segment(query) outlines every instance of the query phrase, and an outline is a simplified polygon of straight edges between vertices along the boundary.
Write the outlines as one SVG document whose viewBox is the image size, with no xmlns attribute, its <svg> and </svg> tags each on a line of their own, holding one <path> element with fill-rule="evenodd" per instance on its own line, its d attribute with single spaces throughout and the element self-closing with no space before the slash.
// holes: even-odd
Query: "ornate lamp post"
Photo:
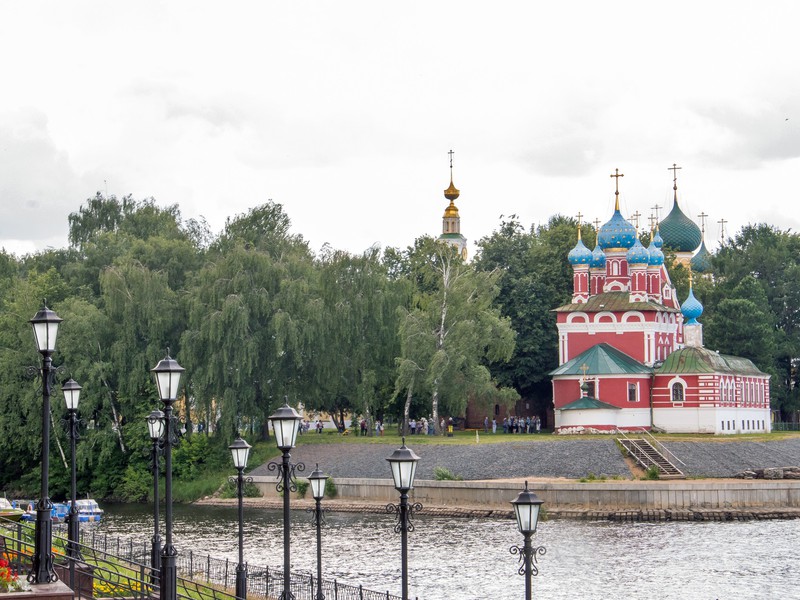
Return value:
<svg viewBox="0 0 800 600">
<path fill-rule="evenodd" d="M 401 533 L 402 600 L 408 600 L 408 593 L 407 534 L 415 528 L 410 518 L 423 507 L 420 503 L 408 504 L 408 492 L 413 489 L 413 485 L 417 463 L 421 459 L 413 451 L 407 448 L 403 436 L 402 446 L 386 459 L 390 463 L 395 487 L 400 493 L 400 505 L 388 504 L 385 510 L 389 513 L 397 514 L 398 518 L 394 531 Z"/>
<path fill-rule="evenodd" d="M 71 483 L 70 508 L 68 518 L 68 536 L 67 555 L 70 560 L 70 587 L 74 588 L 74 579 L 75 561 L 81 558 L 79 547 L 79 517 L 77 505 L 76 476 L 76 441 L 79 436 L 77 413 L 81 389 L 80 385 L 71 378 L 62 385 L 62 389 L 69 417 L 68 425 L 71 451 Z"/>
<path fill-rule="evenodd" d="M 42 433 L 41 488 L 39 499 L 36 505 L 37 513 L 35 528 L 34 553 L 32 567 L 27 580 L 33 584 L 50 583 L 58 579 L 53 567 L 52 544 L 52 522 L 51 517 L 52 503 L 49 497 L 50 405 L 50 398 L 55 372 L 52 366 L 52 355 L 54 351 L 58 329 L 62 319 L 43 302 L 43 306 L 30 321 L 33 327 L 37 348 L 42 357 L 41 375 L 42 379 Z"/>
<path fill-rule="evenodd" d="M 152 538 L 151 555 L 151 582 L 155 584 L 159 580 L 161 565 L 160 557 L 161 549 L 161 538 L 159 534 L 159 460 L 160 450 L 159 446 L 162 441 L 164 430 L 164 413 L 159 410 L 153 410 L 146 418 L 149 435 L 152 443 L 151 462 L 153 476 L 154 506 L 154 534 Z"/>
<path fill-rule="evenodd" d="M 237 483 L 238 510 L 238 528 L 239 559 L 236 571 L 236 597 L 240 600 L 246 600 L 247 588 L 247 575 L 243 555 L 243 491 L 245 483 L 252 483 L 252 477 L 243 478 L 243 471 L 246 467 L 251 446 L 239 436 L 229 447 L 232 455 L 234 465 L 238 472 L 236 478 L 229 478 Z"/>
<path fill-rule="evenodd" d="M 510 550 L 512 554 L 520 554 L 520 561 L 524 563 L 519 569 L 518 573 L 525 576 L 525 600 L 532 600 L 532 591 L 531 586 L 532 576 L 538 575 L 538 570 L 534 563 L 537 555 L 545 555 L 546 549 L 542 546 L 532 548 L 531 537 L 536 531 L 540 509 L 543 501 L 528 489 L 528 482 L 526 481 L 524 490 L 520 492 L 517 498 L 511 502 L 514 508 L 518 528 L 524 537 L 524 547 L 512 546 Z"/>
<path fill-rule="evenodd" d="M 286 403 L 268 418 L 272 424 L 277 446 L 283 452 L 282 463 L 270 462 L 267 467 L 271 471 L 280 470 L 279 477 L 280 481 L 276 487 L 277 491 L 283 495 L 284 558 L 283 591 L 279 600 L 289 600 L 295 598 L 291 591 L 290 546 L 290 492 L 296 491 L 296 486 L 293 480 L 295 471 L 301 472 L 305 470 L 305 465 L 301 463 L 292 464 L 289 462 L 290 456 L 290 450 L 294 447 L 299 430 L 301 418 L 297 411 Z"/>
<path fill-rule="evenodd" d="M 178 394 L 181 375 L 186 370 L 168 355 L 151 370 L 154 374 L 158 389 L 160 398 L 164 406 L 164 439 L 163 443 L 165 458 L 165 513 L 166 539 L 161 555 L 160 585 L 159 592 L 160 600 L 177 600 L 177 579 L 176 562 L 177 552 L 173 544 L 172 533 L 173 526 L 172 519 L 172 447 L 177 441 L 175 426 L 173 422 L 173 406 Z"/>
<path fill-rule="evenodd" d="M 317 542 L 317 592 L 314 600 L 324 600 L 325 597 L 322 590 L 322 570 L 321 563 L 322 559 L 321 550 L 321 526 L 325 522 L 321 502 L 325 493 L 325 488 L 328 477 L 319 470 L 319 465 L 317 464 L 315 469 L 308 478 L 311 488 L 313 497 L 315 501 L 314 516 L 314 524 L 316 528 Z"/>
</svg>

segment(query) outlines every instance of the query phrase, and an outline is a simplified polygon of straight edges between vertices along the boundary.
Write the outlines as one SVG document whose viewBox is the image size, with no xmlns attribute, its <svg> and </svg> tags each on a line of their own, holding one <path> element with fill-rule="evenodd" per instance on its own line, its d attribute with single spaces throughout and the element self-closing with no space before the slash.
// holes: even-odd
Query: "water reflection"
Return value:
<svg viewBox="0 0 800 600">
<path fill-rule="evenodd" d="M 718 523 L 613 524 L 570 521 L 543 521 L 533 541 L 548 548 L 539 563 L 540 575 L 534 579 L 534 597 L 549 599 L 723 599 L 800 598 L 790 565 L 800 544 L 800 521 L 762 521 Z M 524 596 L 524 579 L 516 574 L 518 563 L 508 548 L 523 541 L 513 521 L 431 518 L 420 515 L 416 520 L 416 531 L 409 535 L 410 594 L 426 600 L 481 599 L 517 599 Z M 323 535 L 323 576 L 347 583 L 398 594 L 400 587 L 400 536 L 393 532 L 393 516 L 329 513 Z M 178 552 L 209 553 L 217 557 L 237 561 L 236 508 L 176 506 L 174 533 Z M 245 508 L 245 558 L 251 563 L 280 569 L 282 559 L 282 522 L 280 512 Z M 153 529 L 149 507 L 109 506 L 99 531 L 148 541 Z M 315 536 L 310 513 L 293 509 L 292 556 L 294 570 L 315 570 Z"/>
</svg>

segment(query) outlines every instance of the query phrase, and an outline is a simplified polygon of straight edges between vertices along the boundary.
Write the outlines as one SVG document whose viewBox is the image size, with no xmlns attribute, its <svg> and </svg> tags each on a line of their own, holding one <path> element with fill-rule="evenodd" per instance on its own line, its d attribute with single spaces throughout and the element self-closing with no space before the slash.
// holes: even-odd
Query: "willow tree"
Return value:
<svg viewBox="0 0 800 600">
<path fill-rule="evenodd" d="M 207 264 L 200 271 L 188 293 L 188 326 L 183 338 L 183 358 L 195 393 L 210 419 L 220 418 L 224 435 L 231 435 L 238 426 L 237 418 L 242 416 L 259 425 L 261 437 L 268 437 L 267 418 L 286 395 L 293 404 L 301 401 L 308 389 L 309 356 L 313 341 L 308 325 L 314 306 L 312 294 L 314 276 L 310 254 L 302 238 L 289 236 L 287 220 L 279 205 L 267 204 L 228 222 L 221 238 L 209 251 Z"/>
<path fill-rule="evenodd" d="M 502 317 L 493 303 L 498 293 L 499 272 L 480 272 L 464 262 L 454 247 L 422 237 L 406 254 L 409 266 L 408 272 L 417 290 L 413 309 L 405 313 L 401 326 L 402 352 L 398 359 L 397 390 L 407 390 L 406 415 L 414 387 L 420 380 L 430 395 L 431 416 L 437 429 L 441 409 L 453 415 L 464 414 L 469 399 L 508 405 L 519 397 L 514 389 L 498 387 L 487 367 L 487 363 L 508 360 L 513 352 L 515 335 L 507 318 Z"/>
<path fill-rule="evenodd" d="M 319 285 L 318 292 L 322 310 L 318 324 L 319 341 L 314 359 L 318 391 L 317 406 L 341 419 L 345 410 L 362 414 L 370 425 L 368 429 L 371 435 L 373 419 L 388 401 L 391 394 L 394 375 L 394 359 L 399 350 L 398 336 L 397 307 L 407 302 L 407 283 L 389 279 L 378 249 L 371 249 L 358 256 L 341 251 L 323 253 L 319 261 Z"/>
</svg>

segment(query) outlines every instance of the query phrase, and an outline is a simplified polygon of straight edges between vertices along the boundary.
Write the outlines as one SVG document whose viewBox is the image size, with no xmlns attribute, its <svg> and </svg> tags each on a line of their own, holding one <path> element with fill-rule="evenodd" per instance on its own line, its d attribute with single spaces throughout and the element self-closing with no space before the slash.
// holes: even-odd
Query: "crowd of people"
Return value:
<svg viewBox="0 0 800 600">
<path fill-rule="evenodd" d="M 508 417 L 504 417 L 502 421 L 502 433 L 509 434 L 539 433 L 541 429 L 541 420 L 539 416 L 533 416 L 521 417 L 512 416 Z M 489 419 L 487 415 L 484 420 L 484 432 L 487 433 L 491 430 L 492 433 L 497 433 L 498 423 L 496 418 Z"/>
</svg>

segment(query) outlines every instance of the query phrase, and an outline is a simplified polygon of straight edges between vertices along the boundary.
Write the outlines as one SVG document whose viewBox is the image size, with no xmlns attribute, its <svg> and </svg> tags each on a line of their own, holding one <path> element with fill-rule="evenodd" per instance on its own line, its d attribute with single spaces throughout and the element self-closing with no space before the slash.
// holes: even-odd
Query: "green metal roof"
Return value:
<svg viewBox="0 0 800 600">
<path fill-rule="evenodd" d="M 767 374 L 759 370 L 749 359 L 727 355 L 723 355 L 705 348 L 691 347 L 685 347 L 670 354 L 665 360 L 662 365 L 655 369 L 655 374 L 672 374 L 719 373 L 739 375 L 745 375 L 766 376 Z"/>
<path fill-rule="evenodd" d="M 590 297 L 587 303 L 574 303 L 566 304 L 555 309 L 554 312 L 591 312 L 614 311 L 626 311 L 630 310 L 664 312 L 680 312 L 676 309 L 670 308 L 658 303 L 652 301 L 640 302 L 630 302 L 630 297 L 629 292 L 623 291 L 619 292 L 607 292 Z"/>
<path fill-rule="evenodd" d="M 583 364 L 587 366 L 586 375 L 635 374 L 651 374 L 653 370 L 606 343 L 600 343 L 588 349 L 550 373 L 551 376 L 560 375 L 584 375 Z"/>
<path fill-rule="evenodd" d="M 613 409 L 620 410 L 620 408 L 618 407 L 591 397 L 583 397 L 562 407 L 560 410 L 571 410 L 594 409 Z"/>
<path fill-rule="evenodd" d="M 444 233 L 439 236 L 439 239 L 451 239 L 466 240 L 466 239 L 462 234 L 458 233 Z"/>
</svg>

